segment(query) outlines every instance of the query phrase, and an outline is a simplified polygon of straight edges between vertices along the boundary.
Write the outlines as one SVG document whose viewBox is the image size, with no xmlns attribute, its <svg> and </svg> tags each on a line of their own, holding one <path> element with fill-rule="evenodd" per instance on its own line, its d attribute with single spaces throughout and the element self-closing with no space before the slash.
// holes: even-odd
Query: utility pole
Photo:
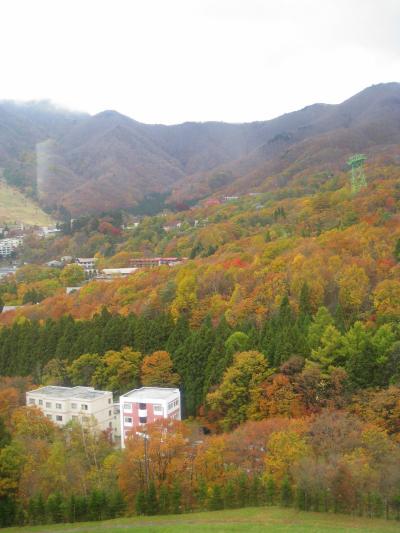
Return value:
<svg viewBox="0 0 400 533">
<path fill-rule="evenodd" d="M 149 485 L 149 473 L 148 456 L 147 441 L 149 437 L 148 436 L 146 432 L 145 431 L 143 435 L 144 443 L 144 450 L 145 470 L 145 476 L 146 488 L 148 491 Z"/>
</svg>

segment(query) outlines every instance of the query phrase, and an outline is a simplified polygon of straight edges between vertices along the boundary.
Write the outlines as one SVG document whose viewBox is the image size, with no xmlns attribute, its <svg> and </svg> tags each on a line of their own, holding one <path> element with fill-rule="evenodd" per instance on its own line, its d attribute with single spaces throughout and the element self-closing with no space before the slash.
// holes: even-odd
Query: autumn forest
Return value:
<svg viewBox="0 0 400 533">
<path fill-rule="evenodd" d="M 0 315 L 0 518 L 1 526 L 87 521 L 130 515 L 153 515 L 271 505 L 400 520 L 400 175 L 399 144 L 389 143 L 383 133 L 375 144 L 335 131 L 296 144 L 274 160 L 249 170 L 245 181 L 230 168 L 216 169 L 173 193 L 144 196 L 134 208 L 85 214 L 74 219 L 66 208 L 58 210 L 60 233 L 48 240 L 31 233 L 24 239 L 18 270 L 0 280 L 0 303 L 14 308 Z M 73 424 L 58 428 L 36 408 L 25 406 L 25 392 L 43 385 L 90 386 L 120 395 L 140 386 L 179 387 L 182 395 L 182 421 L 165 420 L 147 426 L 148 439 L 133 431 L 123 451 L 115 447 L 109 435 Z M 46 264 L 63 256 L 96 258 L 97 269 L 128 269 L 133 260 L 144 257 L 177 257 L 181 263 L 140 269 L 126 277 L 109 280 L 90 278 L 75 263 L 61 268 Z M 366 153 L 364 186 L 354 189 L 347 160 L 360 146 Z M 66 287 L 79 288 L 67 295 Z"/>
</svg>

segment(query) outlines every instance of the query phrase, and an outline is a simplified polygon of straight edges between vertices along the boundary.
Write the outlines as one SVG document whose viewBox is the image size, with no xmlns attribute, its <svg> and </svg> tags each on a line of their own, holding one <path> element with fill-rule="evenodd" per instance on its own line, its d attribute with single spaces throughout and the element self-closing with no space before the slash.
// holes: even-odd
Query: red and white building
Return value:
<svg viewBox="0 0 400 533">
<path fill-rule="evenodd" d="M 130 431 L 143 425 L 151 423 L 161 419 L 181 419 L 181 402 L 179 389 L 175 388 L 153 387 L 144 387 L 130 391 L 120 397 L 121 443 L 123 449 L 125 446 L 125 441 Z"/>
</svg>

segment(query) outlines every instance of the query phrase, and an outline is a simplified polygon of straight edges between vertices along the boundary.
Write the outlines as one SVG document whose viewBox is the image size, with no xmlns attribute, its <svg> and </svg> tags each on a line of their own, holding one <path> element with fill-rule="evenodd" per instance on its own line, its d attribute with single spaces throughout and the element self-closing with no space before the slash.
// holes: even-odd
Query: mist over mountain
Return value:
<svg viewBox="0 0 400 533">
<path fill-rule="evenodd" d="M 342 168 L 349 153 L 362 151 L 370 155 L 381 152 L 400 143 L 400 83 L 387 83 L 370 87 L 338 105 L 315 104 L 272 120 L 240 124 L 213 122 L 198 123 L 190 122 L 171 126 L 142 124 L 115 111 L 105 111 L 92 116 L 55 107 L 46 102 L 23 103 L 0 102 L 0 168 L 7 182 L 37 196 L 42 206 L 52 209 L 62 206 L 75 216 L 85 213 L 132 207 L 147 194 L 154 192 L 169 193 L 172 201 L 193 200 L 208 196 L 278 187 L 306 169 Z"/>
</svg>

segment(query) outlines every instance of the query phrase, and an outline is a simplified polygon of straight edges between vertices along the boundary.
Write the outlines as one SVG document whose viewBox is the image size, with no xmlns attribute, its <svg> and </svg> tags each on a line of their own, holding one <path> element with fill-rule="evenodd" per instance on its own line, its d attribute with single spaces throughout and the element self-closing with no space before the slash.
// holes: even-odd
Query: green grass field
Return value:
<svg viewBox="0 0 400 533">
<path fill-rule="evenodd" d="M 232 532 L 258 533 L 266 531 L 270 533 L 284 533 L 288 532 L 305 533 L 329 532 L 334 533 L 354 532 L 371 533 L 398 533 L 400 529 L 400 522 L 376 519 L 356 518 L 345 515 L 339 515 L 323 513 L 300 512 L 293 509 L 271 508 L 264 507 L 188 514 L 151 517 L 138 517 L 96 522 L 3 529 L 2 532 L 45 533 L 55 532 L 74 533 L 94 533 L 103 531 L 109 533 L 121 533 L 141 531 L 150 533 L 219 532 L 227 533 Z"/>
<path fill-rule="evenodd" d="M 26 197 L 17 190 L 10 187 L 3 182 L 0 182 L 0 223 L 26 223 L 24 224 L 43 226 L 50 225 L 54 222 L 47 214 L 43 212 L 39 206 L 35 204 L 32 200 Z"/>
</svg>

